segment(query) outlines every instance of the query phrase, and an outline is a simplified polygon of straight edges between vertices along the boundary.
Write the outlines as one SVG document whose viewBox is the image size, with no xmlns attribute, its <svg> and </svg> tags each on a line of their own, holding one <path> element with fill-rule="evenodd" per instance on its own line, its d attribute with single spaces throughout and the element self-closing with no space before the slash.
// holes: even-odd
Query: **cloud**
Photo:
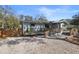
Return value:
<svg viewBox="0 0 79 59">
<path fill-rule="evenodd" d="M 21 15 L 30 15 L 30 16 L 32 15 L 28 12 L 23 10 L 20 10 L 16 12 L 18 13 L 16 14 Z"/>
<path fill-rule="evenodd" d="M 53 13 L 56 11 L 46 8 L 47 7 L 43 7 L 39 9 L 39 13 L 45 15 L 47 18 L 52 19 Z"/>
<path fill-rule="evenodd" d="M 71 7 L 64 7 L 53 9 L 51 9 L 46 7 L 42 7 L 38 9 L 40 14 L 42 14 L 46 16 L 49 20 L 53 21 L 54 20 L 58 20 L 62 19 L 71 18 L 72 16 L 73 15 L 78 12 L 79 12 L 79 10 L 75 10 L 71 9 L 73 10 L 69 9 Z"/>
</svg>

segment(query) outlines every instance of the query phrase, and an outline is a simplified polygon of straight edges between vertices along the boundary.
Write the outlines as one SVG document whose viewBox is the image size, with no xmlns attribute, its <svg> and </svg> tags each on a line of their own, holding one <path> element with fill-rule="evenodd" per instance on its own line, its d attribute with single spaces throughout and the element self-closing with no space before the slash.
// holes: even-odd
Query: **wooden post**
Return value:
<svg viewBox="0 0 79 59">
<path fill-rule="evenodd" d="M 47 31 L 45 31 L 44 35 L 46 39 L 48 37 L 49 33 L 48 29 Z"/>
<path fill-rule="evenodd" d="M 1 31 L 0 29 L 0 31 L 0 38 L 2 34 Z"/>
</svg>

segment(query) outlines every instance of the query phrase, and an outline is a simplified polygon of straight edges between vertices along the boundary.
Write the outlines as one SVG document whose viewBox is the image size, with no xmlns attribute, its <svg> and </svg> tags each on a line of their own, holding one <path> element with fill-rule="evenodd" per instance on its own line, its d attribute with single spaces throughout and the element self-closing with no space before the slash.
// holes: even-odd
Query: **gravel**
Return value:
<svg viewBox="0 0 79 59">
<path fill-rule="evenodd" d="M 77 45 L 64 41 L 65 40 L 51 39 L 42 38 L 34 37 L 35 38 L 29 37 L 17 37 L 19 38 L 15 37 L 10 37 L 12 38 L 6 38 L 6 40 L 1 40 L 0 43 L 0 54 L 8 54 L 6 53 L 11 54 L 78 54 L 79 52 L 79 45 Z"/>
</svg>

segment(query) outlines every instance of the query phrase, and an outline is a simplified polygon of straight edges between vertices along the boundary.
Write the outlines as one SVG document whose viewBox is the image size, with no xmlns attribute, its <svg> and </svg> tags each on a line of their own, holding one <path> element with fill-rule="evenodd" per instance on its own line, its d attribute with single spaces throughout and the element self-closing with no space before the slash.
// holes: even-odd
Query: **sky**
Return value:
<svg viewBox="0 0 79 59">
<path fill-rule="evenodd" d="M 79 11 L 79 5 L 10 5 L 10 7 L 14 10 L 17 15 L 21 15 L 21 14 L 25 15 L 29 15 L 35 17 L 39 15 L 44 15 L 46 17 L 48 17 L 46 18 L 50 21 L 57 21 L 63 19 L 71 19 L 73 15 L 77 14 Z"/>
</svg>

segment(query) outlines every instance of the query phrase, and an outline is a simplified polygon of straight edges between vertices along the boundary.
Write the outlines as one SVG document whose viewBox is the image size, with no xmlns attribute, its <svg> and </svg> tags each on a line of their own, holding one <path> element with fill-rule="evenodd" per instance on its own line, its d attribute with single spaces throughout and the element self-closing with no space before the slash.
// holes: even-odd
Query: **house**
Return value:
<svg viewBox="0 0 79 59">
<path fill-rule="evenodd" d="M 40 34 L 44 34 L 44 33 L 46 30 L 52 31 L 52 32 L 55 31 L 55 32 L 59 32 L 58 30 L 62 29 L 60 28 L 60 25 L 61 23 L 58 22 L 53 22 L 53 21 L 40 22 L 40 21 L 21 21 L 21 27 L 23 32 L 23 35 L 27 35 L 29 32 L 30 34 L 39 34 L 40 33 Z M 52 30 L 54 30 L 52 31 Z"/>
<path fill-rule="evenodd" d="M 66 30 L 70 27 L 71 27 L 70 23 L 70 19 L 63 19 L 59 21 L 61 24 L 61 28 L 62 30 Z"/>
</svg>

